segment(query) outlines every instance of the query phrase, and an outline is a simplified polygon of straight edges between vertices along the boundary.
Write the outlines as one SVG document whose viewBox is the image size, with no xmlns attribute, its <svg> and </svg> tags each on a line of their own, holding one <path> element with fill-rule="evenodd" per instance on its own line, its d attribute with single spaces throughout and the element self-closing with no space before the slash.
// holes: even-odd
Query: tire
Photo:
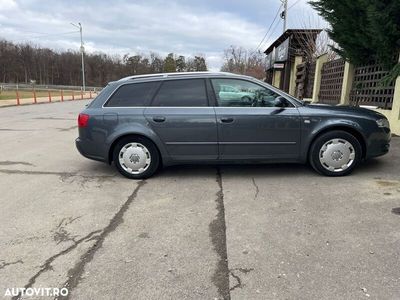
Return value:
<svg viewBox="0 0 400 300">
<path fill-rule="evenodd" d="M 323 134 L 316 139 L 311 146 L 309 154 L 309 161 L 314 170 L 323 175 L 333 177 L 349 175 L 359 163 L 361 161 L 362 153 L 362 148 L 359 141 L 350 133 L 343 131 L 335 130 Z"/>
<path fill-rule="evenodd" d="M 160 157 L 158 149 L 153 142 L 145 138 L 137 136 L 137 137 L 132 136 L 121 139 L 114 148 L 113 153 L 113 160 L 118 171 L 124 176 L 131 179 L 143 179 L 151 177 L 157 170 L 160 164 Z"/>
</svg>

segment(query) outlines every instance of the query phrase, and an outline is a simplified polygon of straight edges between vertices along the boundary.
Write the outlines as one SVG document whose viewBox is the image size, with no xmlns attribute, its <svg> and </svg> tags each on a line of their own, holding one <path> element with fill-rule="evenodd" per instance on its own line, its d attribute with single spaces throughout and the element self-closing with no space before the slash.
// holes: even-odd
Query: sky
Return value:
<svg viewBox="0 0 400 300">
<path fill-rule="evenodd" d="M 147 54 L 151 51 L 164 55 L 171 52 L 181 55 L 192 56 L 199 54 L 205 55 L 210 70 L 219 70 L 223 62 L 223 50 L 231 45 L 242 46 L 248 49 L 257 48 L 272 22 L 281 4 L 280 0 L 146 0 L 87 1 L 27 0 L 22 1 L 12 0 L 0 0 L 0 38 L 19 43 L 27 42 L 59 51 L 68 49 L 79 50 L 80 43 L 79 34 L 70 23 L 82 23 L 85 52 L 102 52 L 113 55 L 135 54 L 140 53 Z M 324 23 L 317 14 L 309 5 L 306 0 L 288 0 L 288 28 L 299 28 L 324 27 Z M 259 48 L 261 52 L 283 32 L 283 21 L 278 17 L 279 23 L 275 23 L 266 39 Z"/>
</svg>

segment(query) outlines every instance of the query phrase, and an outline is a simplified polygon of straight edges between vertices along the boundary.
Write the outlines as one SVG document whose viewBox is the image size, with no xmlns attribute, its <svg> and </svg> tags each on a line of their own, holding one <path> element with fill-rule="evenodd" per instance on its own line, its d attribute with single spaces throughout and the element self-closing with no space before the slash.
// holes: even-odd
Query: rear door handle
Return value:
<svg viewBox="0 0 400 300">
<path fill-rule="evenodd" d="M 223 117 L 220 119 L 222 123 L 231 123 L 235 120 L 231 117 Z"/>
<path fill-rule="evenodd" d="M 154 118 L 153 116 L 153 121 L 160 123 L 165 121 L 167 119 L 165 117 L 161 116 L 155 116 Z"/>
</svg>

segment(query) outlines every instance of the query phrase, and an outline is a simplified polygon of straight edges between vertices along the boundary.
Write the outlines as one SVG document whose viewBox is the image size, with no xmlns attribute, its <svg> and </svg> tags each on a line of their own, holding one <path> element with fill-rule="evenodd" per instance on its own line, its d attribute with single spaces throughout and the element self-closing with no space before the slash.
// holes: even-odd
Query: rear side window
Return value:
<svg viewBox="0 0 400 300">
<path fill-rule="evenodd" d="M 112 96 L 105 106 L 108 107 L 141 107 L 146 105 L 151 98 L 155 91 L 159 83 L 160 82 L 147 82 L 145 83 L 141 83 L 127 84 L 120 87 Z"/>
<path fill-rule="evenodd" d="M 205 81 L 202 79 L 189 79 L 183 80 L 164 81 L 158 93 L 155 97 L 153 101 L 152 106 L 156 106 L 183 107 L 199 107 L 208 106 L 208 102 L 206 92 Z"/>
</svg>

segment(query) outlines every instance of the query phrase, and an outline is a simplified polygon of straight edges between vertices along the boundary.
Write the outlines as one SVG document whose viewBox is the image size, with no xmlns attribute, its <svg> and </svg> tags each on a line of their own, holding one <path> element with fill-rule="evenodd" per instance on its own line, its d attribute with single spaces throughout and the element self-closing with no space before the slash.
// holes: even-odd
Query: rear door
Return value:
<svg viewBox="0 0 400 300">
<path fill-rule="evenodd" d="M 217 102 L 215 109 L 216 113 L 219 139 L 219 158 L 223 160 L 257 159 L 276 160 L 296 160 L 299 158 L 300 146 L 300 117 L 297 108 L 288 102 L 286 107 L 275 107 L 276 99 L 279 95 L 265 87 L 247 80 L 237 79 L 224 79 L 220 78 L 211 80 Z M 236 92 L 236 96 L 225 97 L 225 93 L 221 91 L 221 87 L 225 90 L 227 86 L 231 86 Z"/>
<path fill-rule="evenodd" d="M 217 128 L 214 108 L 209 106 L 207 94 L 206 83 L 204 79 L 180 79 L 178 80 L 169 80 L 163 81 L 159 90 L 155 96 L 150 106 L 144 112 L 146 118 L 154 132 L 158 135 L 165 145 L 168 153 L 173 160 L 180 161 L 213 160 L 217 159 L 218 153 Z"/>
</svg>

